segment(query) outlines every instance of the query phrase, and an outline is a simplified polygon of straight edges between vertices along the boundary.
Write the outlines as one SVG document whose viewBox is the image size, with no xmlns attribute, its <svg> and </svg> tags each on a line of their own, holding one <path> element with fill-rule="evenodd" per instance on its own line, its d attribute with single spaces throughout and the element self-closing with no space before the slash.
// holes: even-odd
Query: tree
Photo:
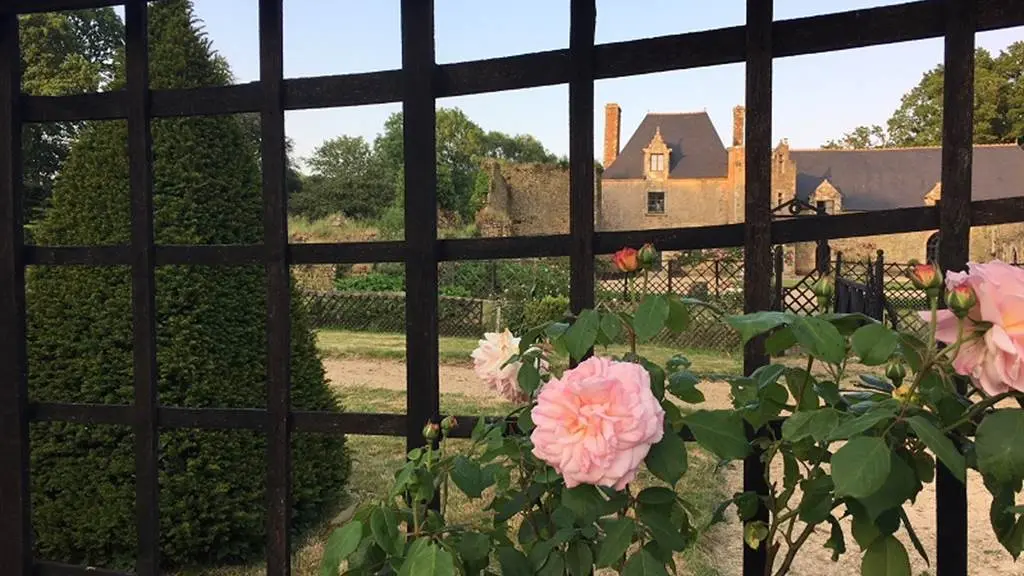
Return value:
<svg viewBox="0 0 1024 576">
<path fill-rule="evenodd" d="M 161 406 L 259 408 L 266 404 L 266 286 L 263 266 L 161 266 L 156 272 L 158 386 Z M 31 434 L 33 528 L 38 555 L 52 560 L 122 569 L 132 568 L 135 559 L 133 434 L 130 428 L 58 422 L 34 425 Z M 44 267 L 30 270 L 28 288 L 29 393 L 36 401 L 131 404 L 133 400 L 131 278 L 125 267 Z M 248 431 L 161 430 L 159 460 L 161 557 L 168 567 L 245 561 L 261 555 L 265 538 L 265 435 Z M 155 238 L 161 244 L 250 244 L 262 241 L 262 192 L 253 146 L 237 116 L 161 119 L 152 122 Z M 36 228 L 39 241 L 58 245 L 121 244 L 130 240 L 130 202 L 125 121 L 95 122 L 84 127 L 56 181 L 52 204 Z M 152 85 L 157 89 L 222 85 L 228 80 L 197 28 L 189 1 L 167 0 L 151 5 L 150 41 Z M 301 531 L 316 524 L 336 504 L 349 469 L 343 437 L 303 435 L 293 437 L 293 529 Z M 308 321 L 300 307 L 292 307 L 291 406 L 299 410 L 339 410 L 337 402 L 326 383 Z M 123 86 L 123 69 L 116 70 L 114 87 Z"/>
<path fill-rule="evenodd" d="M 851 148 L 855 149 L 868 148 L 883 148 L 889 145 L 888 135 L 882 127 L 877 125 L 870 126 L 859 126 L 852 131 L 845 134 L 838 140 L 831 140 L 825 143 L 821 148 L 830 149 L 844 149 Z"/>
<path fill-rule="evenodd" d="M 994 57 L 985 49 L 977 48 L 975 57 L 974 108 L 974 142 L 978 144 L 1013 143 L 1024 134 L 1024 42 L 1015 42 Z M 858 148 L 886 146 L 941 146 L 944 68 L 939 65 L 923 74 L 919 84 L 902 97 L 900 105 L 887 122 L 887 131 L 877 126 L 860 126 L 838 140 L 829 141 L 824 147 Z"/>
<path fill-rule="evenodd" d="M 521 134 L 513 136 L 497 131 L 490 131 L 485 134 L 482 140 L 482 153 L 486 157 L 521 163 L 554 163 L 558 161 L 558 157 L 546 149 L 540 141 L 530 134 Z"/>
<path fill-rule="evenodd" d="M 19 18 L 19 33 L 21 48 L 22 91 L 30 95 L 55 96 L 93 92 L 105 88 L 113 78 L 115 62 L 122 55 L 124 34 L 122 22 L 111 7 L 67 12 L 49 12 L 24 15 Z M 28 219 L 34 219 L 49 199 L 55 177 L 66 157 L 71 143 L 84 125 L 79 122 L 27 124 L 23 131 L 25 209 Z"/>
<path fill-rule="evenodd" d="M 303 191 L 293 199 L 293 212 L 315 219 L 339 212 L 354 218 L 376 218 L 394 200 L 395 192 L 394 181 L 390 179 L 377 154 L 362 137 L 341 136 L 325 142 L 316 149 L 307 163 L 313 174 L 304 184 Z"/>
</svg>

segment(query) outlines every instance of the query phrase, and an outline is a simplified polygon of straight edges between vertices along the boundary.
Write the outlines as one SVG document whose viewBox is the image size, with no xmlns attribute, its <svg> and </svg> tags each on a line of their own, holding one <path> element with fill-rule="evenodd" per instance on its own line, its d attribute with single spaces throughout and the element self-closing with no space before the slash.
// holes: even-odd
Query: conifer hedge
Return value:
<svg viewBox="0 0 1024 576">
<path fill-rule="evenodd" d="M 170 266 L 157 268 L 159 402 L 164 406 L 257 408 L 266 406 L 265 274 L 262 266 Z M 31 429 L 32 506 L 37 552 L 44 559 L 122 569 L 133 568 L 136 553 L 133 438 L 131 428 L 42 422 Z M 30 270 L 28 288 L 30 395 L 34 401 L 129 404 L 133 401 L 131 286 L 128 268 L 41 267 Z M 162 430 L 160 436 L 160 524 L 163 565 L 188 566 L 248 561 L 262 555 L 265 536 L 265 440 L 262 433 L 249 431 Z M 262 242 L 261 191 L 257 151 L 235 116 L 153 120 L 155 235 L 160 244 L 229 244 Z M 91 122 L 74 145 L 55 186 L 53 202 L 35 232 L 35 242 L 47 245 L 127 244 L 130 237 L 130 202 L 125 121 Z M 150 5 L 151 84 L 155 89 L 224 85 L 230 80 L 226 65 L 213 52 L 186 0 L 170 0 Z M 305 434 L 293 437 L 293 527 L 298 533 L 316 524 L 336 505 L 350 469 L 343 437 Z M 292 406 L 299 410 L 340 410 L 328 386 L 311 331 L 301 309 L 292 304 Z"/>
</svg>

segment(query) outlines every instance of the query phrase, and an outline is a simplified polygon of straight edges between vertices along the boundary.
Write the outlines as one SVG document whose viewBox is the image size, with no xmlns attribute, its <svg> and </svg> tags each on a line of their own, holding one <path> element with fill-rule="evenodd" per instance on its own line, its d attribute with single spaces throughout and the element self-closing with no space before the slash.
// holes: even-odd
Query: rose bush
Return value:
<svg viewBox="0 0 1024 576">
<path fill-rule="evenodd" d="M 627 575 L 665 574 L 675 569 L 673 554 L 693 544 L 698 534 L 691 507 L 674 489 L 687 470 L 686 434 L 723 464 L 756 456 L 767 466 L 781 462 L 782 477 L 765 477 L 768 493 L 736 492 L 710 515 L 719 522 L 731 508 L 740 517 L 747 546 L 768 549 L 768 575 L 786 575 L 813 532 L 823 530 L 835 560 L 848 551 L 846 522 L 860 551 L 863 575 L 910 576 L 909 554 L 895 534 L 903 530 L 919 554 L 928 558 L 904 509 L 936 475 L 939 466 L 963 483 L 970 468 L 979 471 L 993 497 L 990 516 L 995 535 L 1015 559 L 1024 547 L 1024 508 L 1015 501 L 1024 484 L 1024 410 L 1004 406 L 1004 400 L 1024 401 L 1024 272 L 1001 262 L 971 265 L 966 273 L 947 273 L 945 295 L 949 310 L 939 310 L 944 288 L 941 272 L 928 264 L 911 267 L 907 276 L 928 295 L 927 334 L 900 332 L 864 315 L 831 313 L 836 284 L 826 279 L 813 285 L 822 313 L 810 317 L 772 310 L 723 318 L 746 342 L 758 337 L 771 355 L 798 347 L 803 356 L 799 365 L 771 363 L 748 375 L 729 378 L 733 408 L 683 412 L 680 404 L 704 401 L 687 358 L 676 355 L 660 366 L 639 355 L 638 346 L 664 330 L 685 331 L 696 300 L 648 293 L 626 314 L 583 309 L 568 322 L 547 322 L 517 337 L 508 332 L 486 335 L 472 356 L 478 377 L 505 397 L 521 403 L 507 418 L 489 422 L 479 418 L 470 431 L 449 417 L 423 428 L 428 445 L 410 452 L 386 499 L 364 504 L 349 523 L 334 532 L 326 547 L 322 573 L 420 575 L 483 574 L 496 564 L 504 575 L 587 575 L 607 566 Z M 444 522 L 449 484 L 491 513 L 483 525 L 456 525 Z M 620 251 L 616 262 L 640 275 L 657 259 Z M 630 345 L 619 358 L 602 355 L 603 347 L 622 338 Z M 639 470 L 658 480 L 654 485 L 634 486 Z M 469 435 L 468 447 L 453 451 L 451 437 Z M 558 372 L 556 359 L 573 361 L 574 366 Z"/>
</svg>

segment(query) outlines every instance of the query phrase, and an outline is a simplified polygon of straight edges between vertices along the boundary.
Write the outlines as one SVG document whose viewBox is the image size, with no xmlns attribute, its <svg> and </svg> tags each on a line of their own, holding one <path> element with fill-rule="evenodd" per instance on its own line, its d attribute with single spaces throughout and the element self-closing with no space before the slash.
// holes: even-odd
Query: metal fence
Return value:
<svg viewBox="0 0 1024 576">
<path fill-rule="evenodd" d="M 744 26 L 595 45 L 596 1 L 570 0 L 569 48 L 494 59 L 439 65 L 435 57 L 434 5 L 431 0 L 401 0 L 402 69 L 290 80 L 283 79 L 283 0 L 259 0 L 260 81 L 236 86 L 166 91 L 149 91 L 146 1 L 138 0 L 7 0 L 0 8 L 0 439 L 0 565 L 5 575 L 96 574 L 90 568 L 58 565 L 33 558 L 29 470 L 29 421 L 130 425 L 135 441 L 137 575 L 160 574 L 158 467 L 162 429 L 246 429 L 266 434 L 266 569 L 268 576 L 287 576 L 291 569 L 291 438 L 299 432 L 405 435 L 409 448 L 422 445 L 422 424 L 440 418 L 438 370 L 438 261 L 553 256 L 570 257 L 570 307 L 577 311 L 595 305 L 595 254 L 607 254 L 622 246 L 651 242 L 666 250 L 744 246 L 744 311 L 771 308 L 772 244 L 939 229 L 941 264 L 944 269 L 961 269 L 968 257 L 970 226 L 1024 221 L 1024 204 L 1015 198 L 971 202 L 974 53 L 976 32 L 1024 25 L 1024 4 L 1018 0 L 929 0 L 775 22 L 772 1 L 748 0 Z M 940 37 L 945 41 L 941 205 L 771 221 L 772 69 L 776 58 Z M 594 86 L 595 80 L 739 62 L 746 65 L 745 222 L 737 225 L 624 232 L 594 231 Z M 440 98 L 568 83 L 570 170 L 570 234 L 536 237 L 456 240 L 437 239 L 436 100 Z M 406 266 L 407 414 L 318 413 L 290 410 L 289 264 L 404 261 Z M 402 101 L 404 117 L 405 239 L 397 242 L 288 245 L 286 225 L 284 110 L 375 104 Z M 154 290 L 154 267 L 174 264 L 211 265 L 261 264 L 267 274 L 267 409 L 193 409 L 161 406 L 157 395 Z M 132 405 L 29 404 L 26 355 L 25 266 L 131 266 L 135 401 Z M 155 117 L 226 114 L 258 111 L 261 118 L 261 159 L 264 195 L 264 240 L 261 244 L 228 246 L 157 246 L 153 234 L 150 120 Z M 131 243 L 119 246 L 25 247 L 22 217 L 21 137 L 24 123 L 127 118 L 132 209 Z M 23 97 L 17 14 L 113 5 L 125 4 L 127 75 L 124 90 L 83 96 Z M 967 575 L 967 498 L 965 486 L 940 464 L 937 476 L 937 575 Z M 743 490 L 768 493 L 760 452 L 744 462 Z M 743 573 L 749 576 L 766 574 L 766 550 L 743 547 Z M 745 347 L 744 370 L 748 374 L 768 362 L 760 339 Z M 456 435 L 467 436 L 477 419 L 460 416 Z M 763 505 L 753 519 L 768 519 Z"/>
</svg>

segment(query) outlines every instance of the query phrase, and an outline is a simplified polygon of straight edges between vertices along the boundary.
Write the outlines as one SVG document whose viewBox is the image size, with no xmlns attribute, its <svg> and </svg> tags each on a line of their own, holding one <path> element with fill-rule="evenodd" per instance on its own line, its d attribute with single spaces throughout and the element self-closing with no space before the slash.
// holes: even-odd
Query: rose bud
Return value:
<svg viewBox="0 0 1024 576">
<path fill-rule="evenodd" d="M 429 441 L 432 441 L 437 439 L 439 435 L 440 428 L 438 424 L 429 422 L 424 426 L 422 433 L 424 438 Z"/>
<path fill-rule="evenodd" d="M 936 266 L 929 264 L 916 264 L 911 266 L 908 272 L 908 276 L 912 283 L 916 288 L 928 291 L 942 287 L 942 277 Z"/>
<path fill-rule="evenodd" d="M 894 360 L 887 365 L 885 375 L 891 380 L 896 387 L 900 386 L 906 375 L 906 369 L 902 362 Z"/>
<path fill-rule="evenodd" d="M 645 268 L 650 269 L 656 264 L 658 257 L 658 252 L 652 244 L 648 243 L 642 246 L 638 252 L 639 263 Z"/>
<path fill-rule="evenodd" d="M 443 419 L 442 420 L 440 425 L 443 432 L 447 434 L 452 430 L 457 427 L 458 424 L 456 418 L 453 416 L 448 416 Z"/>
<path fill-rule="evenodd" d="M 639 267 L 638 253 L 636 249 L 626 247 L 614 253 L 612 260 L 616 268 L 621 272 L 627 273 L 636 271 Z"/>
<path fill-rule="evenodd" d="M 831 304 L 835 291 L 834 279 L 830 276 L 826 275 L 820 278 L 812 287 L 813 293 L 817 296 L 818 302 L 820 307 L 827 310 L 828 306 Z"/>
<path fill-rule="evenodd" d="M 949 308 L 958 318 L 965 318 L 973 307 L 977 304 L 977 296 L 974 290 L 965 282 L 948 290 L 946 294 L 946 301 Z"/>
</svg>

